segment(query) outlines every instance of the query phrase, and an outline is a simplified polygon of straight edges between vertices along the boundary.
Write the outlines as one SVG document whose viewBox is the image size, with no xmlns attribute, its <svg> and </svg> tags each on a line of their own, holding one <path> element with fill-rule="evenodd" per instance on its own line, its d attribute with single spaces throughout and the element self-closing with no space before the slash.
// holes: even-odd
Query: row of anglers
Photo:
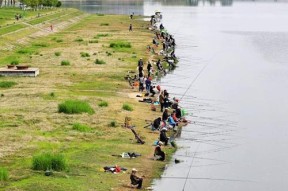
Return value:
<svg viewBox="0 0 288 191">
<path fill-rule="evenodd" d="M 155 75 L 162 74 L 166 75 L 166 70 L 161 63 L 165 62 L 169 65 L 168 69 L 174 69 L 177 61 L 175 54 L 175 45 L 176 47 L 175 39 L 165 29 L 161 21 L 162 16 L 160 12 L 157 12 L 151 17 L 149 29 L 155 33 L 155 36 L 152 40 L 152 44 L 147 46 L 147 51 L 153 54 L 162 55 L 163 59 L 159 59 L 156 61 L 148 61 L 146 67 L 147 75 L 145 75 L 144 68 L 144 62 L 142 58 L 138 61 L 137 68 L 137 74 L 132 77 L 128 75 L 125 77 L 128 81 L 132 88 L 138 87 L 139 92 L 143 94 L 137 97 L 145 97 L 139 101 L 151 104 L 151 110 L 156 111 L 158 106 L 163 115 L 153 120 L 150 121 L 146 127 L 150 127 L 152 131 L 159 131 L 159 139 L 154 142 L 154 160 L 165 161 L 166 155 L 162 148 L 170 143 L 174 147 L 174 141 L 172 137 L 167 136 L 168 131 L 175 133 L 177 132 L 177 126 L 181 123 L 187 124 L 187 121 L 184 117 L 186 114 L 185 110 L 181 109 L 179 105 L 179 100 L 175 98 L 171 99 L 167 90 L 161 90 L 160 86 L 153 85 L 152 78 Z M 137 169 L 133 168 L 130 177 L 130 186 L 141 190 L 144 176 L 137 176 Z M 116 165 L 114 166 L 108 166 L 104 167 L 104 170 L 109 172 L 118 173 L 122 171 L 126 171 L 127 169 Z M 124 158 L 135 158 L 141 156 L 141 154 L 134 152 L 126 152 L 119 155 L 115 155 Z M 157 53 L 155 52 L 159 49 L 162 49 Z M 161 42 L 163 46 L 160 46 Z"/>
</svg>

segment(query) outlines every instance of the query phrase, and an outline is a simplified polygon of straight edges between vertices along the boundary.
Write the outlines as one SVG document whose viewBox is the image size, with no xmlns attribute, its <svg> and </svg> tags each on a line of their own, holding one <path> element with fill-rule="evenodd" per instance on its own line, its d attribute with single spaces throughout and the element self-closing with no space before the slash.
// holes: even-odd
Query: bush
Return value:
<svg viewBox="0 0 288 191">
<path fill-rule="evenodd" d="M 117 41 L 119 42 L 114 42 L 110 43 L 110 46 L 108 47 L 113 48 L 131 48 L 132 47 L 130 42 L 129 42 Z"/>
<path fill-rule="evenodd" d="M 13 60 L 9 63 L 12 65 L 18 65 L 19 63 L 19 61 L 17 60 Z"/>
<path fill-rule="evenodd" d="M 64 41 L 61 39 L 57 39 L 56 42 L 59 43 Z"/>
<path fill-rule="evenodd" d="M 106 62 L 102 60 L 98 59 L 96 59 L 95 62 L 95 64 L 100 64 L 98 65 L 106 64 Z"/>
<path fill-rule="evenodd" d="M 56 7 L 61 7 L 62 6 L 62 2 L 60 1 L 58 1 L 56 5 Z"/>
<path fill-rule="evenodd" d="M 104 101 L 102 101 L 98 103 L 98 106 L 101 107 L 108 107 L 108 102 Z"/>
<path fill-rule="evenodd" d="M 33 156 L 32 163 L 32 169 L 35 170 L 50 170 L 61 171 L 66 169 L 67 167 L 66 161 L 63 155 L 54 153 L 47 152 L 49 153 L 44 153 L 37 155 Z"/>
<path fill-rule="evenodd" d="M 104 14 L 97 14 L 97 16 L 104 16 Z"/>
<path fill-rule="evenodd" d="M 65 66 L 70 65 L 70 62 L 67 60 L 62 60 L 61 63 L 62 66 Z"/>
<path fill-rule="evenodd" d="M 1 168 L 0 166 L 0 181 L 4 181 L 8 180 L 8 172 L 5 168 Z"/>
<path fill-rule="evenodd" d="M 28 49 L 20 49 L 22 50 L 18 50 L 17 53 L 22 54 L 31 54 L 34 52 L 32 50 Z"/>
<path fill-rule="evenodd" d="M 68 100 L 58 105 L 58 112 L 60 113 L 73 114 L 87 113 L 91 114 L 95 113 L 95 112 L 87 102 L 78 100 Z"/>
<path fill-rule="evenodd" d="M 9 88 L 17 84 L 16 82 L 10 81 L 3 81 L 1 82 L 0 83 L 0 88 Z"/>
<path fill-rule="evenodd" d="M 61 52 L 55 52 L 55 54 L 54 52 L 55 56 L 60 56 L 61 54 Z"/>
<path fill-rule="evenodd" d="M 90 132 L 91 130 L 92 129 L 88 126 L 83 124 L 77 123 L 73 124 L 73 125 L 72 129 L 75 130 L 82 132 Z"/>
<path fill-rule="evenodd" d="M 52 91 L 49 95 L 51 96 L 49 97 L 55 97 L 55 93 L 53 92 Z"/>
<path fill-rule="evenodd" d="M 133 107 L 131 105 L 127 104 L 123 104 L 122 109 L 129 111 L 133 111 Z"/>
<path fill-rule="evenodd" d="M 81 57 L 90 57 L 90 54 L 88 53 L 82 52 L 80 53 Z"/>
<path fill-rule="evenodd" d="M 109 26 L 109 23 L 101 23 L 100 26 Z"/>
</svg>

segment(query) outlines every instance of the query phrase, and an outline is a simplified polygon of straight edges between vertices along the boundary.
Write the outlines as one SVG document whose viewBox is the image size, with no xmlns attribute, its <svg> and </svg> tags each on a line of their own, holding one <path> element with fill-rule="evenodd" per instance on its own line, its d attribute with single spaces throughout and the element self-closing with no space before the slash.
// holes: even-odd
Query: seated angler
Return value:
<svg viewBox="0 0 288 191">
<path fill-rule="evenodd" d="M 178 125 L 174 120 L 173 117 L 173 113 L 170 113 L 172 114 L 168 117 L 168 121 L 169 125 L 171 125 L 173 128 L 174 130 L 175 126 L 179 126 Z"/>
<path fill-rule="evenodd" d="M 162 151 L 161 146 L 164 144 L 160 141 L 159 141 L 157 146 L 155 148 L 154 152 L 154 156 L 157 160 L 164 161 L 165 159 L 165 153 Z"/>
<path fill-rule="evenodd" d="M 161 122 L 162 121 L 160 116 L 159 118 L 158 116 L 158 118 L 154 120 L 152 125 L 152 129 L 157 130 L 161 129 L 160 128 Z"/>
<path fill-rule="evenodd" d="M 165 127 L 161 129 L 160 134 L 159 140 L 165 144 L 165 145 L 169 145 L 168 144 L 169 139 L 166 134 L 167 128 Z"/>
<path fill-rule="evenodd" d="M 131 184 L 131 186 L 136 187 L 138 188 L 136 189 L 141 189 L 142 187 L 143 178 L 142 177 L 138 177 L 136 174 L 137 170 L 134 168 L 133 168 L 130 176 Z"/>
</svg>

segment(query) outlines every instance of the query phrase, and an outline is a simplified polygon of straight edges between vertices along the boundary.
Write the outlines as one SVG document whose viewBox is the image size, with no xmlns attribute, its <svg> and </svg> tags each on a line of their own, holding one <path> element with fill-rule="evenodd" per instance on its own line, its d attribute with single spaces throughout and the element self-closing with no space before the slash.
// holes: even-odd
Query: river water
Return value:
<svg viewBox="0 0 288 191">
<path fill-rule="evenodd" d="M 248 2 L 234 1 L 209 1 L 213 3 L 192 0 L 182 1 L 149 1 L 118 1 L 118 9 L 115 13 L 132 13 L 150 15 L 157 9 L 163 12 L 163 24 L 175 38 L 177 46 L 176 53 L 180 60 L 178 68 L 162 79 L 160 83 L 173 95 L 181 99 L 181 104 L 189 113 L 188 117 L 193 123 L 183 128 L 182 136 L 177 141 L 179 148 L 174 157 L 182 161 L 178 164 L 170 163 L 164 173 L 161 179 L 154 181 L 153 188 L 158 191 L 188 191 L 192 190 L 207 191 L 286 191 L 288 187 L 288 133 L 287 129 L 288 119 L 288 57 L 288 3 L 284 2 L 264 1 L 252 1 Z M 116 9 L 111 7 L 115 6 L 107 1 L 103 9 L 98 7 L 97 11 L 89 9 L 89 12 L 101 12 Z"/>
</svg>

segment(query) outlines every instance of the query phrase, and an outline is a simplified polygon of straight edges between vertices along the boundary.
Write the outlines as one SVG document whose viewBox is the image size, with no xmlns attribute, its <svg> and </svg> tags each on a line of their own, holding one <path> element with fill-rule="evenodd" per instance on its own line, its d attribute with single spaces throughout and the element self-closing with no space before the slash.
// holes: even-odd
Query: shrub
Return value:
<svg viewBox="0 0 288 191">
<path fill-rule="evenodd" d="M 108 102 L 106 101 L 102 101 L 98 103 L 98 106 L 101 107 L 108 107 Z"/>
<path fill-rule="evenodd" d="M 90 57 L 90 54 L 88 53 L 82 52 L 80 53 L 81 57 Z"/>
<path fill-rule="evenodd" d="M 124 105 L 123 103 L 122 109 L 129 111 L 133 111 L 133 107 L 130 105 L 126 103 Z"/>
<path fill-rule="evenodd" d="M 17 84 L 16 82 L 10 81 L 3 81 L 1 82 L 0 83 L 0 88 L 9 88 Z"/>
<path fill-rule="evenodd" d="M 106 64 L 106 62 L 102 60 L 98 59 L 96 59 L 95 62 L 95 64 L 100 64 L 98 65 Z"/>
<path fill-rule="evenodd" d="M 55 52 L 55 54 L 54 52 L 55 56 L 60 56 L 61 54 L 61 52 Z"/>
<path fill-rule="evenodd" d="M 22 54 L 31 54 L 34 52 L 29 49 L 20 49 L 22 50 L 18 50 L 17 53 Z"/>
<path fill-rule="evenodd" d="M 61 171 L 66 169 L 67 167 L 66 161 L 63 155 L 55 153 L 51 153 L 50 152 L 46 153 L 43 153 L 33 156 L 32 163 L 32 169 L 35 170 L 50 170 Z"/>
<path fill-rule="evenodd" d="M 70 65 L 70 62 L 67 60 L 62 60 L 61 63 L 62 66 L 65 66 Z"/>
<path fill-rule="evenodd" d="M 97 14 L 97 16 L 104 16 L 104 14 Z"/>
<path fill-rule="evenodd" d="M 62 112 L 68 114 L 72 114 L 87 113 L 91 114 L 95 113 L 94 111 L 88 103 L 84 101 L 76 100 L 68 100 L 58 105 L 58 112 Z"/>
<path fill-rule="evenodd" d="M 83 124 L 78 123 L 74 123 L 76 124 L 73 124 L 72 129 L 75 130 L 82 132 L 90 132 L 91 130 L 92 129 L 88 126 Z"/>
<path fill-rule="evenodd" d="M 0 181 L 4 181 L 8 180 L 8 172 L 5 168 L 1 168 L 0 166 Z"/>
<path fill-rule="evenodd" d="M 59 43 L 64 41 L 61 39 L 57 39 L 56 42 Z"/>
<path fill-rule="evenodd" d="M 131 48 L 132 47 L 130 42 L 116 41 L 118 42 L 114 42 L 110 43 L 110 46 L 108 47 L 113 48 Z"/>
<path fill-rule="evenodd" d="M 13 60 L 9 63 L 12 65 L 18 65 L 19 63 L 19 61 L 17 60 Z"/>
<path fill-rule="evenodd" d="M 52 91 L 49 95 L 51 96 L 49 97 L 55 97 L 55 93 L 53 92 Z"/>
<path fill-rule="evenodd" d="M 98 43 L 100 41 L 96 40 L 90 40 L 89 43 Z"/>
<path fill-rule="evenodd" d="M 75 38 L 75 42 L 81 42 L 85 41 L 81 38 L 77 38 L 76 40 Z"/>
<path fill-rule="evenodd" d="M 109 23 L 101 23 L 100 26 L 109 26 Z"/>
</svg>

